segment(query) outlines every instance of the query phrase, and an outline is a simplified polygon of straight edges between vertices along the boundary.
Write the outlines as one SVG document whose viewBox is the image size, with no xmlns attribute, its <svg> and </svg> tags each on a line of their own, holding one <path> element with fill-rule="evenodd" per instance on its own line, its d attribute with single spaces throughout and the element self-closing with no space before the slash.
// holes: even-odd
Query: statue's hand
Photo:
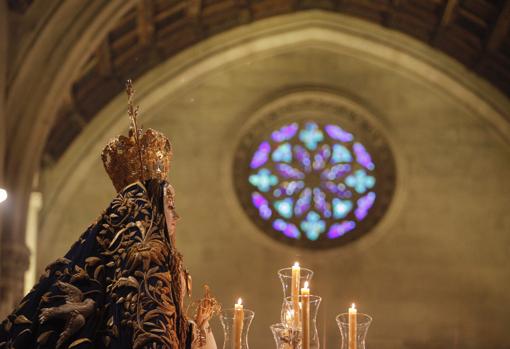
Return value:
<svg viewBox="0 0 510 349">
<path fill-rule="evenodd" d="M 193 342 L 192 349 L 217 349 L 217 347 L 214 336 L 211 329 L 208 321 L 206 319 L 199 328 L 197 325 L 197 332 L 195 340 Z"/>
</svg>

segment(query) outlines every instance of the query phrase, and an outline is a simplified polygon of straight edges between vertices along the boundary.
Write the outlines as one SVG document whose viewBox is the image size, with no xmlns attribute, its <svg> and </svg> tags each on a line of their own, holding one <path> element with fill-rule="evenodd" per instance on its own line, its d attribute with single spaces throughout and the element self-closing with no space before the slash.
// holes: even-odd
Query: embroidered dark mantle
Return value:
<svg viewBox="0 0 510 349">
<path fill-rule="evenodd" d="M 0 326 L 0 348 L 114 348 L 167 348 L 178 349 L 189 348 L 191 341 L 191 331 L 182 309 L 182 261 L 166 228 L 164 211 L 153 203 L 146 187 L 138 182 L 123 189 L 94 224 L 89 227 L 63 258 L 58 259 L 47 267 L 39 282 Z M 156 185 L 164 186 L 163 182 Z"/>
</svg>

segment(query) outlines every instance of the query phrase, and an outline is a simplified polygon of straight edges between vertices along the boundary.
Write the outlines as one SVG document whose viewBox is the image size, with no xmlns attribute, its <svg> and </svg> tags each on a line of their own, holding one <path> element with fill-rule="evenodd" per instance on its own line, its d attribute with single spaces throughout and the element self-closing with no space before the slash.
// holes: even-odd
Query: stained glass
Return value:
<svg viewBox="0 0 510 349">
<path fill-rule="evenodd" d="M 364 145 L 357 141 L 354 134 L 337 125 L 331 124 L 322 125 L 312 120 L 286 124 L 271 132 L 269 137 L 260 143 L 254 152 L 250 164 L 251 171 L 248 181 L 254 190 L 252 194 L 252 203 L 263 220 L 268 221 L 276 232 L 292 239 L 304 239 L 311 242 L 324 239 L 334 240 L 351 233 L 357 229 L 358 223 L 366 218 L 376 201 L 376 186 L 375 165 L 372 157 Z"/>
<path fill-rule="evenodd" d="M 269 142 L 262 142 L 259 146 L 258 150 L 257 150 L 253 156 L 250 166 L 254 169 L 259 167 L 266 163 L 268 159 L 268 155 L 271 149 Z"/>
<path fill-rule="evenodd" d="M 273 228 L 276 230 L 281 232 L 288 237 L 296 239 L 300 237 L 300 232 L 299 230 L 294 224 L 288 223 L 281 219 L 276 219 L 273 223 Z"/>
<path fill-rule="evenodd" d="M 370 155 L 366 150 L 364 146 L 360 143 L 356 143 L 353 145 L 353 149 L 356 156 L 357 162 L 367 169 L 372 171 L 375 167 L 374 163 L 373 163 Z"/>
<path fill-rule="evenodd" d="M 284 143 L 277 147 L 272 154 L 272 160 L 275 162 L 283 162 L 290 163 L 292 160 L 292 156 L 291 147 L 289 143 Z"/>
<path fill-rule="evenodd" d="M 344 162 L 351 162 L 352 160 L 352 156 L 351 154 L 345 146 L 339 144 L 335 144 L 334 146 L 333 144 L 333 154 L 331 158 L 331 162 L 334 164 Z"/>
<path fill-rule="evenodd" d="M 253 192 L 252 195 L 252 201 L 254 205 L 259 211 L 260 216 L 265 220 L 267 220 L 271 217 L 272 213 L 271 209 L 269 207 L 268 202 L 265 198 L 264 196 L 257 192 Z"/>
<path fill-rule="evenodd" d="M 299 135 L 299 139 L 303 142 L 308 149 L 314 151 L 317 147 L 318 143 L 324 139 L 324 136 L 321 130 L 319 129 L 317 124 L 313 122 L 307 122 L 304 129 L 300 131 Z"/>
<path fill-rule="evenodd" d="M 376 194 L 373 192 L 369 192 L 369 193 L 357 200 L 358 207 L 355 211 L 355 215 L 358 220 L 361 220 L 365 218 L 368 213 L 368 210 L 372 207 L 374 203 L 376 198 Z"/>
<path fill-rule="evenodd" d="M 367 175 L 364 169 L 360 169 L 353 174 L 348 176 L 345 181 L 347 185 L 353 188 L 360 194 L 364 193 L 368 189 L 372 188 L 375 184 L 375 177 Z"/>
<path fill-rule="evenodd" d="M 284 198 L 286 199 L 276 201 L 274 202 L 274 206 L 277 211 L 282 217 L 287 218 L 287 219 L 292 217 L 293 213 L 293 200 L 290 198 Z"/>
<path fill-rule="evenodd" d="M 293 124 L 283 126 L 278 130 L 277 130 L 272 133 L 272 137 L 273 141 L 278 142 L 286 141 L 291 139 L 296 133 L 298 129 L 298 124 L 296 123 L 291 123 Z"/>
<path fill-rule="evenodd" d="M 337 238 L 341 236 L 354 229 L 356 226 L 355 222 L 351 221 L 343 221 L 345 222 L 333 224 L 330 228 L 328 232 L 328 238 L 333 239 Z"/>
<path fill-rule="evenodd" d="M 309 240 L 317 240 L 320 234 L 324 232 L 326 228 L 325 222 L 321 219 L 320 215 L 313 211 L 310 211 L 307 215 L 305 220 L 302 221 L 300 225 L 301 228 L 305 233 Z"/>
</svg>

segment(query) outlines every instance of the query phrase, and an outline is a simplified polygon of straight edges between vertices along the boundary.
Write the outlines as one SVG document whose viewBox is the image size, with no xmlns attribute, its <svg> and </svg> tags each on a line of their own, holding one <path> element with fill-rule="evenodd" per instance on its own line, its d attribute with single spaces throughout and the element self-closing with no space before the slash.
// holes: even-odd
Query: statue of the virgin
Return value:
<svg viewBox="0 0 510 349">
<path fill-rule="evenodd" d="M 77 348 L 135 348 L 167 348 L 171 349 L 210 348 L 216 347 L 208 322 L 218 305 L 206 290 L 206 297 L 199 302 L 195 322 L 187 320 L 182 299 L 191 291 L 191 278 L 183 267 L 181 254 L 177 251 L 175 241 L 175 224 L 178 218 L 174 208 L 174 190 L 166 180 L 172 155 L 172 149 L 167 137 L 150 128 L 144 133 L 138 125 L 138 108 L 133 105 L 134 89 L 128 80 L 127 91 L 129 97 L 128 110 L 131 124 L 128 136 L 121 136 L 111 141 L 103 150 L 102 161 L 118 193 L 109 206 L 81 236 L 64 257 L 48 265 L 39 281 L 0 326 L 0 348 Z"/>
</svg>

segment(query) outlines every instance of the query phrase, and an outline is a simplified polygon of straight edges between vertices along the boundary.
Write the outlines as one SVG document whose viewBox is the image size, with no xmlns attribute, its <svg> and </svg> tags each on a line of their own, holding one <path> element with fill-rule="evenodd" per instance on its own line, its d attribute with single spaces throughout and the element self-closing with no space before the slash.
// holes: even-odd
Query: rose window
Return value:
<svg viewBox="0 0 510 349">
<path fill-rule="evenodd" d="M 350 114 L 350 118 L 311 118 L 303 115 L 269 119 L 264 123 L 260 123 L 245 137 L 237 154 L 234 166 L 236 190 L 243 206 L 252 220 L 272 237 L 290 244 L 311 248 L 336 246 L 356 239 L 370 231 L 385 213 L 393 193 L 395 176 L 393 159 L 388 147 L 379 133 L 363 120 L 356 122 L 355 115 Z"/>
</svg>

